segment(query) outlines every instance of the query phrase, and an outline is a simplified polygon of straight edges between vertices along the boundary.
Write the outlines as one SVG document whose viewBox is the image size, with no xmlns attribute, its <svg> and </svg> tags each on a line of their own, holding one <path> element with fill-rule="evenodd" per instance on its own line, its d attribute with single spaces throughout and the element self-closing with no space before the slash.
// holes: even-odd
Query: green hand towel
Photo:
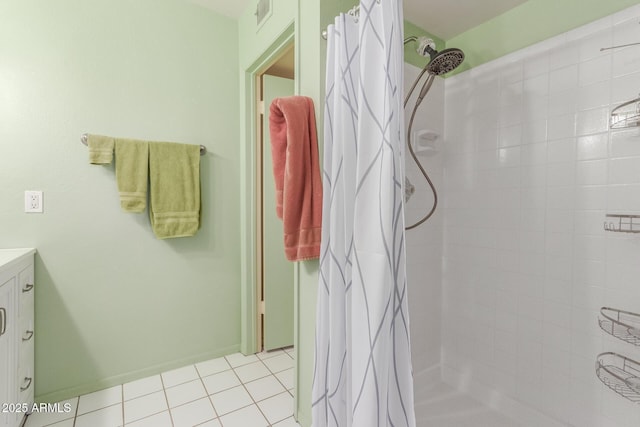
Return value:
<svg viewBox="0 0 640 427">
<path fill-rule="evenodd" d="M 126 212 L 139 213 L 144 211 L 146 206 L 147 193 L 149 150 L 149 143 L 144 141 L 125 139 L 116 139 L 115 143 L 116 161 L 116 177 L 120 200 L 122 210 Z"/>
<path fill-rule="evenodd" d="M 89 134 L 87 137 L 87 144 L 89 148 L 89 162 L 92 164 L 109 164 L 112 162 L 114 146 L 114 139 L 110 137 L 98 135 L 93 135 Z"/>
<path fill-rule="evenodd" d="M 200 222 L 200 154 L 198 145 L 181 144 L 162 142 L 151 142 L 149 147 L 150 199 L 150 216 L 152 227 L 156 236 L 160 239 L 193 236 L 197 232 Z"/>
</svg>

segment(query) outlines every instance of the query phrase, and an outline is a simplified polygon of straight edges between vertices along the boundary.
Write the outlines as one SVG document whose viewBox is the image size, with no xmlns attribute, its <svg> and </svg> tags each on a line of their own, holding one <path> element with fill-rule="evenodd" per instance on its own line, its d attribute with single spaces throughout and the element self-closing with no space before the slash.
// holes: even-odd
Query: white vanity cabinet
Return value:
<svg viewBox="0 0 640 427">
<path fill-rule="evenodd" d="M 34 404 L 34 293 L 35 289 L 34 274 L 34 249 L 0 249 L 0 427 L 16 427 L 21 425 L 26 412 Z"/>
</svg>

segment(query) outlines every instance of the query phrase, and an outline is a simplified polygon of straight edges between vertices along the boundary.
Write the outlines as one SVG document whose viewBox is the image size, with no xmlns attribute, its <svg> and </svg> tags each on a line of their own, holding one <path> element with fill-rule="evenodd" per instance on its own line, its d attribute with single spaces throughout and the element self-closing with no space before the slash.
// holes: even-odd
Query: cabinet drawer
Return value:
<svg viewBox="0 0 640 427">
<path fill-rule="evenodd" d="M 19 326 L 21 331 L 18 333 L 22 334 L 25 329 L 33 330 L 34 320 L 34 306 L 28 306 L 20 312 L 20 324 Z"/>
<path fill-rule="evenodd" d="M 24 396 L 33 396 L 34 385 L 33 346 L 30 346 L 30 354 L 25 354 L 21 355 L 18 371 L 19 373 L 17 385 L 17 393 L 22 400 Z M 29 401 L 21 400 L 20 403 L 30 403 Z"/>
<path fill-rule="evenodd" d="M 35 383 L 33 381 L 33 375 L 29 375 L 28 377 L 21 377 L 20 382 L 19 396 L 18 403 L 25 403 L 29 405 L 30 408 L 33 404 L 34 398 Z M 30 378 L 32 382 L 24 381 L 24 378 Z"/>
<path fill-rule="evenodd" d="M 19 368 L 22 368 L 23 366 L 27 366 L 32 368 L 34 363 L 34 336 L 32 336 L 31 339 L 24 341 L 23 342 L 21 338 L 21 343 L 19 347 L 18 364 Z"/>
<path fill-rule="evenodd" d="M 32 313 L 33 311 L 35 289 L 34 274 L 34 267 L 32 263 L 18 273 L 18 282 L 20 305 L 20 315 L 22 318 L 23 313 Z"/>
<path fill-rule="evenodd" d="M 19 358 L 21 359 L 23 354 L 33 354 L 33 349 L 35 338 L 35 333 L 32 320 L 21 319 L 21 328 L 19 334 L 18 340 L 19 344 Z"/>
</svg>

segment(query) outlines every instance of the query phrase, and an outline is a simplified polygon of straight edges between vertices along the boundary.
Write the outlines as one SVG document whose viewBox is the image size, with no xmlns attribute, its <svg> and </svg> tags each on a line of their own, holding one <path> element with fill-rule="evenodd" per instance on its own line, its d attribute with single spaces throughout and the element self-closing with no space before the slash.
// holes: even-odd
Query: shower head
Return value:
<svg viewBox="0 0 640 427">
<path fill-rule="evenodd" d="M 411 42 L 417 42 L 416 52 L 420 55 L 426 57 L 430 57 L 430 61 L 425 68 L 428 73 L 432 75 L 443 75 L 457 68 L 464 60 L 465 56 L 461 49 L 453 48 L 445 49 L 439 52 L 436 49 L 435 41 L 425 36 L 411 36 L 404 39 L 404 44 Z"/>
<path fill-rule="evenodd" d="M 427 50 L 432 58 L 426 67 L 428 73 L 434 75 L 442 75 L 454 70 L 456 68 L 464 61 L 465 56 L 461 49 L 451 48 L 445 49 L 439 52 L 434 50 L 427 46 Z"/>
</svg>

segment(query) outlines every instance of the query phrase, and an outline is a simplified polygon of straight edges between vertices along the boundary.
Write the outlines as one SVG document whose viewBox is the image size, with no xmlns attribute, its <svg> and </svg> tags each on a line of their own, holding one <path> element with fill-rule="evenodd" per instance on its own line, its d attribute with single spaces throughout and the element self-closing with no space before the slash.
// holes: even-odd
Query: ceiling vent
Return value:
<svg viewBox="0 0 640 427">
<path fill-rule="evenodd" d="M 255 13 L 257 20 L 257 26 L 261 25 L 266 18 L 270 15 L 271 9 L 271 0 L 260 0 L 257 4 Z"/>
</svg>

